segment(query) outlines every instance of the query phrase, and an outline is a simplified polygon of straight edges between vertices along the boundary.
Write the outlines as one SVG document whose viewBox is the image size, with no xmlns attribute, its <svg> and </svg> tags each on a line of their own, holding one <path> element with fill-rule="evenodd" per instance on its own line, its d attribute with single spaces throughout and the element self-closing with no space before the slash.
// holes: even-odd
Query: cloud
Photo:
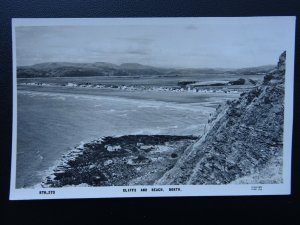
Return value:
<svg viewBox="0 0 300 225">
<path fill-rule="evenodd" d="M 136 55 L 147 55 L 150 53 L 148 51 L 144 49 L 139 49 L 141 50 L 130 50 L 124 51 L 124 53 Z"/>
<path fill-rule="evenodd" d="M 197 30 L 198 28 L 194 25 L 190 25 L 183 27 L 187 30 Z"/>
<path fill-rule="evenodd" d="M 170 24 L 161 22 L 156 24 L 141 25 L 91 26 L 75 26 L 71 27 L 41 26 L 16 27 L 16 48 L 18 65 L 30 65 L 44 61 L 65 61 L 88 62 L 102 61 L 114 63 L 131 62 L 151 64 L 155 66 L 202 67 L 247 67 L 257 64 L 270 64 L 276 60 L 282 49 L 286 49 L 289 38 L 289 27 L 274 21 L 262 23 L 266 19 L 253 20 L 246 22 L 240 19 L 233 22 L 222 19 L 215 19 L 183 23 Z"/>
<path fill-rule="evenodd" d="M 116 41 L 120 41 L 131 42 L 132 43 L 145 45 L 150 44 L 154 42 L 154 39 L 153 39 L 149 37 L 123 37 L 119 37 L 114 39 L 118 40 Z"/>
</svg>

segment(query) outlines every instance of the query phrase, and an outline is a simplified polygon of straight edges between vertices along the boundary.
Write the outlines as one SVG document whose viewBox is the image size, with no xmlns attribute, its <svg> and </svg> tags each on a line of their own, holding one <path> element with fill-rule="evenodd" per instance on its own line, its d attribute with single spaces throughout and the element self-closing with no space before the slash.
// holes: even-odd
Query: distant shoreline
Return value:
<svg viewBox="0 0 300 225">
<path fill-rule="evenodd" d="M 183 92 L 198 93 L 196 92 L 205 93 L 220 93 L 237 94 L 248 89 L 252 88 L 252 86 L 248 87 L 248 86 L 239 85 L 233 86 L 205 85 L 196 87 L 190 86 L 185 87 L 173 86 L 168 87 L 160 86 L 162 87 L 149 86 L 149 87 L 141 85 L 119 85 L 111 84 L 113 85 L 105 84 L 93 84 L 88 82 L 78 83 L 80 84 L 69 82 L 66 84 L 44 83 L 42 82 L 23 82 L 16 85 L 19 86 L 23 86 L 46 87 L 55 87 L 78 88 L 102 89 L 109 89 L 127 91 L 133 92 L 134 91 L 142 91 L 165 92 Z"/>
</svg>

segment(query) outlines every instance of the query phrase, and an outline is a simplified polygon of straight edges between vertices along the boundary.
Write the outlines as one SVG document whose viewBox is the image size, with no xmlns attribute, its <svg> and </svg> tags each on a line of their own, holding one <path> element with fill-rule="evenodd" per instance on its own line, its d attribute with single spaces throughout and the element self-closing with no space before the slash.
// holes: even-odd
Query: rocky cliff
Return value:
<svg viewBox="0 0 300 225">
<path fill-rule="evenodd" d="M 209 120 L 205 132 L 201 138 L 187 148 L 173 168 L 164 174 L 155 184 L 227 184 L 232 182 L 243 183 L 282 183 L 283 128 L 284 118 L 284 84 L 286 51 L 281 54 L 277 67 L 266 75 L 265 75 L 263 84 L 255 87 L 250 91 L 242 93 L 239 99 L 229 102 L 217 108 L 215 113 Z"/>
</svg>

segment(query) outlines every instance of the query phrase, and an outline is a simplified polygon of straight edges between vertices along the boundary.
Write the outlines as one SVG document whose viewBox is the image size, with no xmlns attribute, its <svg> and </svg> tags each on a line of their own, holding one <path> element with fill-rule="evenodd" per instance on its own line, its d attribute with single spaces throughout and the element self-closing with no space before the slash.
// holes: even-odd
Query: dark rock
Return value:
<svg viewBox="0 0 300 225">
<path fill-rule="evenodd" d="M 144 161 L 148 159 L 148 158 L 143 155 L 138 155 L 138 157 L 134 160 L 137 161 Z"/>
<path fill-rule="evenodd" d="M 175 153 L 172 153 L 171 156 L 173 158 L 177 158 L 179 156 Z"/>
<path fill-rule="evenodd" d="M 280 55 L 278 65 L 277 63 L 277 68 L 279 71 L 280 72 L 284 74 L 285 73 L 286 61 L 286 51 L 285 51 Z"/>
<path fill-rule="evenodd" d="M 178 86 L 184 87 L 189 84 L 193 84 L 197 82 L 195 81 L 178 81 L 177 85 L 178 83 Z"/>
<path fill-rule="evenodd" d="M 229 81 L 228 84 L 233 85 L 244 85 L 245 83 L 245 79 L 241 78 L 240 79 L 233 81 Z"/>
<path fill-rule="evenodd" d="M 251 84 L 256 85 L 257 83 L 258 82 L 251 79 L 248 79 L 248 80 Z"/>
<path fill-rule="evenodd" d="M 270 80 L 271 80 L 275 77 L 274 76 L 272 72 L 264 76 L 263 84 L 268 84 Z"/>
<path fill-rule="evenodd" d="M 113 185 L 124 186 L 128 185 L 131 180 L 138 179 L 137 184 L 152 184 L 168 170 L 172 168 L 186 147 L 195 141 L 198 137 L 188 136 L 151 135 L 127 135 L 119 137 L 106 137 L 99 141 L 94 141 L 83 145 L 82 153 L 75 157 L 71 157 L 67 163 L 56 167 L 53 172 L 53 177 L 46 177 L 42 185 L 50 187 L 60 187 L 68 185 L 78 185 L 83 183 L 92 186 L 109 186 Z M 163 153 L 151 151 L 162 145 L 168 146 L 170 152 Z M 108 146 L 120 146 L 117 151 L 107 151 Z M 151 176 L 144 173 L 138 172 L 141 170 L 151 171 Z M 145 152 L 143 146 L 148 146 Z M 69 158 L 65 155 L 64 160 Z M 170 158 L 171 151 L 173 158 Z M 151 160 L 153 156 L 156 160 Z M 144 178 L 146 175 L 151 177 Z M 135 169 L 139 166 L 139 170 Z M 159 156 L 160 161 L 157 160 Z"/>
</svg>

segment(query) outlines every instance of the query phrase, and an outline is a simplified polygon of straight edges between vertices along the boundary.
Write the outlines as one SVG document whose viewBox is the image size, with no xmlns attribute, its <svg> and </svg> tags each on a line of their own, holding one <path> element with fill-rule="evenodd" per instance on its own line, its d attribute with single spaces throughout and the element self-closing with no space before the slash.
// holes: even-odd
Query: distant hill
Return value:
<svg viewBox="0 0 300 225">
<path fill-rule="evenodd" d="M 251 67 L 247 68 L 237 69 L 231 72 L 247 75 L 254 75 L 259 74 L 264 75 L 273 70 L 276 68 L 276 65 L 266 65 L 262 66 L 256 67 Z"/>
<path fill-rule="evenodd" d="M 21 66 L 17 67 L 17 77 L 20 78 L 48 77 L 76 77 L 99 76 L 128 76 L 137 75 L 141 76 L 154 75 L 163 75 L 167 76 L 186 75 L 209 74 L 219 74 L 234 73 L 244 75 L 266 74 L 266 73 L 275 68 L 275 66 L 264 66 L 229 70 L 217 68 L 218 69 L 208 68 L 199 68 L 201 69 L 189 68 L 178 69 L 170 68 L 165 68 L 149 66 L 136 63 L 124 63 L 120 65 L 105 62 L 85 63 L 56 62 L 47 62 L 28 66 Z"/>
</svg>

